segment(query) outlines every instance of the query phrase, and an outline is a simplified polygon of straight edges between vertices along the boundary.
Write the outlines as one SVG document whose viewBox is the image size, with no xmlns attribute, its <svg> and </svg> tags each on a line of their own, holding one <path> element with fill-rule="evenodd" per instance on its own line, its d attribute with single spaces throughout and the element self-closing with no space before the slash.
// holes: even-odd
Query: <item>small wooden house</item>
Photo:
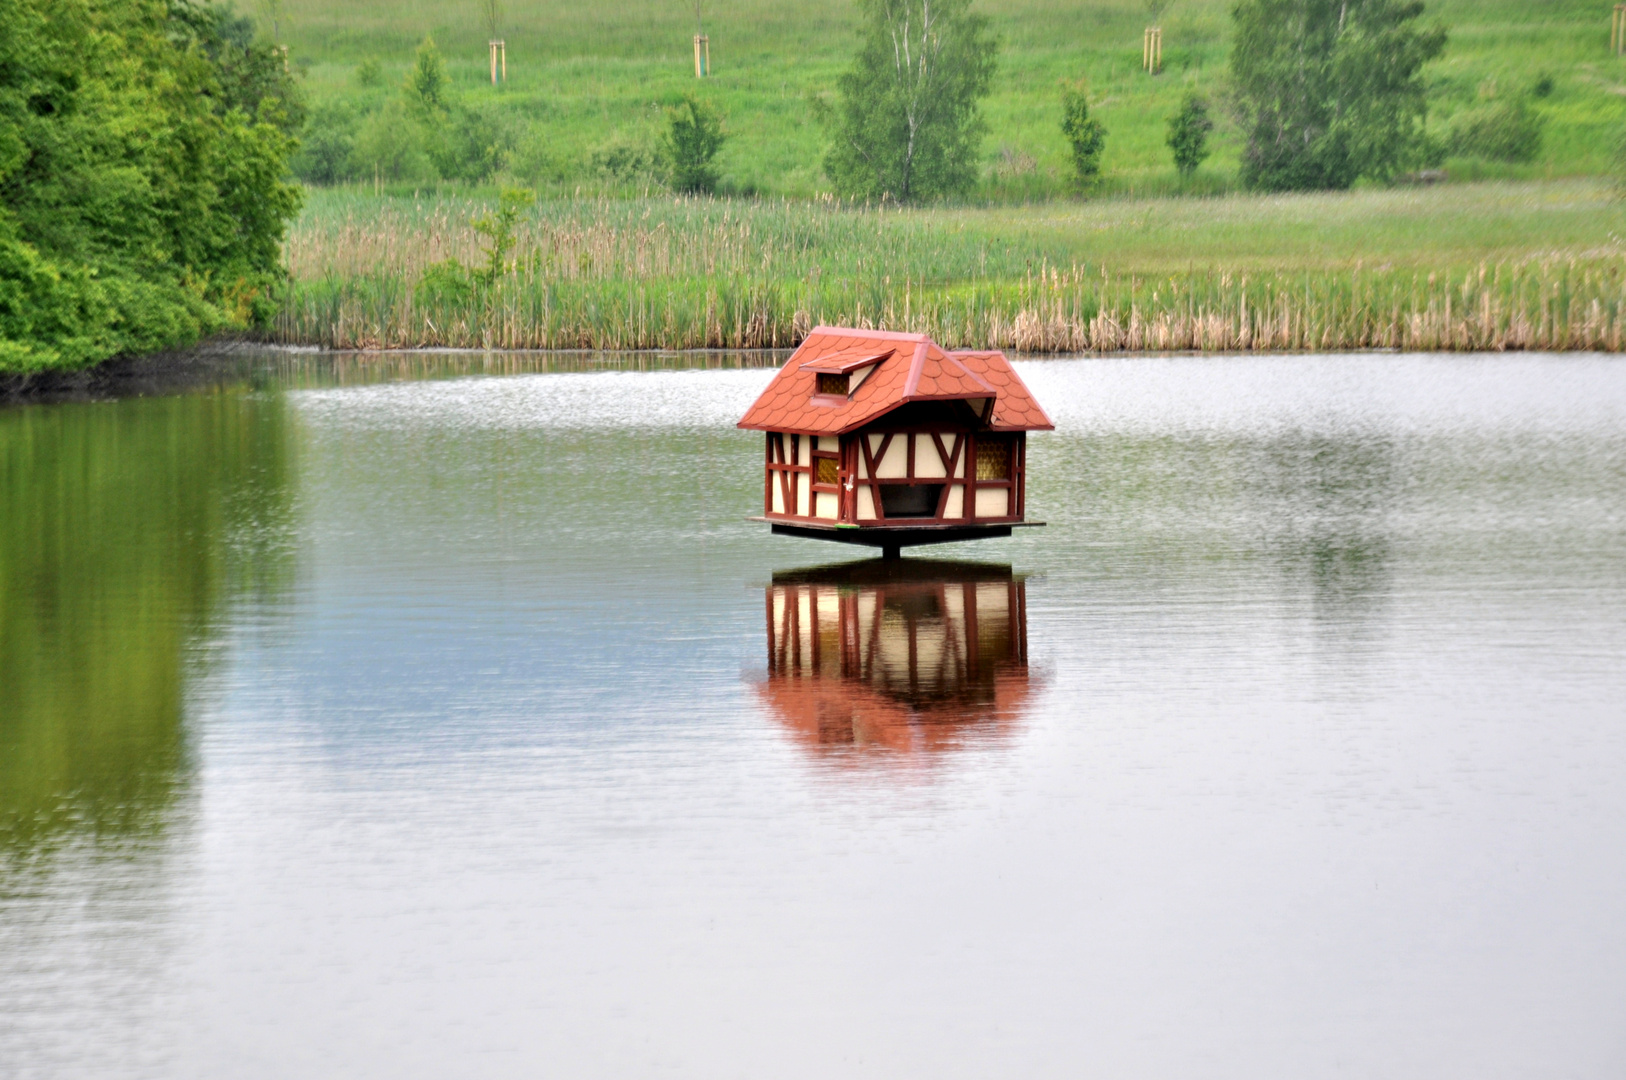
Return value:
<svg viewBox="0 0 1626 1080">
<path fill-rule="evenodd" d="M 829 327 L 814 328 L 738 424 L 766 434 L 763 518 L 779 533 L 880 546 L 889 557 L 906 545 L 1005 535 L 1025 521 L 1026 434 L 1054 426 L 1000 351 L 946 351 L 923 335 Z"/>
</svg>

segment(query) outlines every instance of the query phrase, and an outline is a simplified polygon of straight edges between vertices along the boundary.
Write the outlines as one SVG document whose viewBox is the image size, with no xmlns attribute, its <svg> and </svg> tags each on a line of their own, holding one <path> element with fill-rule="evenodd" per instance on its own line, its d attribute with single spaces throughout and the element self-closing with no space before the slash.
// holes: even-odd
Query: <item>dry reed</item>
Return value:
<svg viewBox="0 0 1626 1080">
<path fill-rule="evenodd" d="M 819 323 L 926 332 L 950 347 L 1000 347 L 1024 352 L 1340 350 L 1378 348 L 1433 350 L 1620 350 L 1626 306 L 1626 260 L 1617 250 L 1521 256 L 1432 271 L 1390 267 L 1248 272 L 1201 268 L 1151 277 L 1078 262 L 1060 266 L 940 235 L 871 214 L 802 205 L 685 208 L 683 204 L 573 204 L 529 219 L 519 234 L 514 269 L 492 287 L 449 296 L 418 287 L 426 268 L 448 258 L 475 265 L 482 257 L 478 236 L 467 226 L 472 207 L 443 202 L 307 223 L 291 236 L 286 253 L 293 276 L 274 333 L 279 340 L 341 348 L 453 347 L 639 349 L 786 347 Z"/>
</svg>

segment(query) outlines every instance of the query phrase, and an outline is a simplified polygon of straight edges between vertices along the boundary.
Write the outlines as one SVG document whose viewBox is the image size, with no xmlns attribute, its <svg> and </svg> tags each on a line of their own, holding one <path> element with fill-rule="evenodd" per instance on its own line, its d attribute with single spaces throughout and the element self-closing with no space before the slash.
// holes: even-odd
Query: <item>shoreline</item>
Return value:
<svg viewBox="0 0 1626 1080">
<path fill-rule="evenodd" d="M 306 383 L 312 361 L 325 366 L 329 386 L 348 386 L 420 379 L 620 371 L 771 370 L 787 359 L 794 349 L 491 349 L 432 346 L 373 349 L 343 349 L 234 337 L 207 340 L 189 349 L 119 358 L 73 372 L 50 371 L 0 377 L 0 407 L 68 401 L 105 401 L 188 392 L 256 381 Z M 1219 360 L 1254 356 L 1342 356 L 1353 358 L 1411 353 L 1444 356 L 1495 355 L 1516 352 L 1555 356 L 1576 355 L 1618 356 L 1626 350 L 1577 348 L 1429 349 L 1361 347 L 1344 349 L 1112 350 L 1007 351 L 1013 362 L 1088 359 L 1165 359 L 1203 357 Z"/>
</svg>

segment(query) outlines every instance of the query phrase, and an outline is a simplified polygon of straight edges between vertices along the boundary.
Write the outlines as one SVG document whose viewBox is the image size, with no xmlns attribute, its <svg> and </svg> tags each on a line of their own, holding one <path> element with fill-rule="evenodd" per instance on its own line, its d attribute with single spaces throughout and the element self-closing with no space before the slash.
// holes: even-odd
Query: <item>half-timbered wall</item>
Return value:
<svg viewBox="0 0 1626 1080">
<path fill-rule="evenodd" d="M 764 512 L 773 516 L 869 525 L 926 520 L 948 522 L 1020 521 L 1024 515 L 1025 435 L 954 431 L 912 430 L 891 432 L 864 432 L 842 437 L 769 432 L 766 437 Z"/>
<path fill-rule="evenodd" d="M 838 521 L 840 484 L 840 438 L 835 436 L 814 436 L 772 432 L 766 435 L 766 459 L 764 505 L 766 514 Z"/>
</svg>

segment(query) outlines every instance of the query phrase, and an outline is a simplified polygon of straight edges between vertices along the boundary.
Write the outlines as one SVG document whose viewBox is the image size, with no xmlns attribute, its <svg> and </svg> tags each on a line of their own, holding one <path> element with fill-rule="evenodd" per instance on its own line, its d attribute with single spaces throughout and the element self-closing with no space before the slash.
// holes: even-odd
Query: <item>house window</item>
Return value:
<svg viewBox="0 0 1626 1080">
<path fill-rule="evenodd" d="M 817 393 L 827 395 L 844 396 L 848 395 L 849 376 L 845 374 L 825 373 L 817 373 Z"/>
<path fill-rule="evenodd" d="M 1010 462 L 1010 443 L 1002 441 L 979 441 L 976 446 L 976 477 L 977 481 L 1006 480 L 1011 479 Z"/>
<path fill-rule="evenodd" d="M 814 483 L 833 486 L 839 483 L 839 459 L 832 457 L 815 457 L 814 462 Z"/>
</svg>

